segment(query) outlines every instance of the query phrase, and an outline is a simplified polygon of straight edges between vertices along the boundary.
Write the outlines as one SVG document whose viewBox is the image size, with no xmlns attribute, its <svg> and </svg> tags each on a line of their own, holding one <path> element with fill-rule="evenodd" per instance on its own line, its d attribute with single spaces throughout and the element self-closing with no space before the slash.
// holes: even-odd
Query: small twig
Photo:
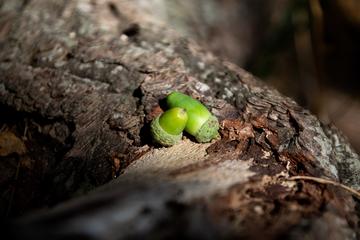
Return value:
<svg viewBox="0 0 360 240">
<path fill-rule="evenodd" d="M 29 120 L 25 119 L 25 124 L 23 136 L 22 138 L 23 140 L 27 140 L 27 137 L 26 137 L 28 129 L 28 121 Z"/>
<path fill-rule="evenodd" d="M 360 199 L 360 192 L 356 190 L 338 182 L 322 178 L 307 176 L 294 176 L 287 179 L 290 180 L 308 180 L 313 181 L 324 184 L 330 184 L 344 189 L 350 192 L 354 195 L 359 199 Z"/>
</svg>

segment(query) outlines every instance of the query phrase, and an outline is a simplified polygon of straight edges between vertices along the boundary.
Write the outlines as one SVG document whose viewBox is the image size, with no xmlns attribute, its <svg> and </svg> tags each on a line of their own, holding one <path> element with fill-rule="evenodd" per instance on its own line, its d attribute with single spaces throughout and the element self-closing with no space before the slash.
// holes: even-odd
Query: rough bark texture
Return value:
<svg viewBox="0 0 360 240">
<path fill-rule="evenodd" d="M 358 201 L 347 192 L 336 187 L 308 181 L 289 181 L 290 176 L 305 175 L 332 179 L 356 189 L 360 187 L 360 160 L 337 130 L 321 124 L 315 117 L 292 101 L 257 80 L 250 74 L 230 63 L 222 61 L 143 14 L 136 2 L 122 1 L 19 1 L 0 1 L 0 71 L 1 139 L 14 141 L 13 147 L 1 152 L 1 165 L 2 213 L 21 214 L 26 210 L 53 205 L 106 183 L 113 178 L 118 178 L 84 196 L 42 212 L 37 212 L 12 222 L 7 228 L 12 236 L 20 238 L 33 237 L 48 239 L 67 237 L 97 239 L 193 237 L 202 238 L 230 238 L 235 237 L 309 239 L 356 239 L 359 233 Z M 157 148 L 152 145 L 148 132 L 148 124 L 161 110 L 161 100 L 172 90 L 182 91 L 204 102 L 221 121 L 221 139 L 207 144 L 198 144 L 189 139 L 171 148 Z"/>
</svg>

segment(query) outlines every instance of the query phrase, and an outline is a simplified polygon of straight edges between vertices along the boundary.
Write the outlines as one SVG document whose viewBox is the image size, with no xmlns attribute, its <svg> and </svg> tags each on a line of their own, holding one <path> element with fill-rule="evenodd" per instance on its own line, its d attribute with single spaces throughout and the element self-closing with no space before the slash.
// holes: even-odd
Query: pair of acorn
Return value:
<svg viewBox="0 0 360 240">
<path fill-rule="evenodd" d="M 150 127 L 151 133 L 154 141 L 163 146 L 171 146 L 177 143 L 181 140 L 183 131 L 185 131 L 194 137 L 198 142 L 203 143 L 210 141 L 218 136 L 219 123 L 216 117 L 210 113 L 208 109 L 199 101 L 189 96 L 179 92 L 173 92 L 167 96 L 166 103 L 169 109 L 153 120 Z"/>
</svg>

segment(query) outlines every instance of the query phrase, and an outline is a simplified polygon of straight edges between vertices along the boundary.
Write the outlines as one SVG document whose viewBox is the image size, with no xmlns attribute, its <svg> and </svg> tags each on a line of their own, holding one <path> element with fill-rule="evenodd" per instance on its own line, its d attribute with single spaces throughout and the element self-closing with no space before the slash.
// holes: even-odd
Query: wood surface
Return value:
<svg viewBox="0 0 360 240">
<path fill-rule="evenodd" d="M 334 127 L 322 125 L 316 117 L 236 65 L 217 58 L 190 40 L 179 35 L 153 16 L 146 15 L 137 1 L 65 1 L 47 0 L 29 1 L 0 1 L 0 111 L 2 124 L 0 139 L 14 139 L 17 147 L 6 151 L 0 156 L 2 176 L 0 186 L 5 196 L 2 200 L 2 214 L 9 211 L 15 216 L 27 214 L 5 223 L 4 232 L 17 239 L 59 239 L 72 237 L 78 239 L 143 239 L 194 238 L 199 239 L 238 238 L 267 239 L 356 239 L 359 233 L 359 203 L 354 194 L 340 187 L 320 182 L 291 178 L 295 176 L 308 176 L 326 179 L 341 183 L 355 190 L 360 188 L 360 166 L 359 157 L 348 144 L 346 140 Z M 186 134 L 181 144 L 168 148 L 160 148 L 153 145 L 148 129 L 150 121 L 163 110 L 162 100 L 173 90 L 184 92 L 203 102 L 220 121 L 220 138 L 206 144 L 199 144 Z M 18 172 L 15 183 L 10 181 Z M 41 211 L 27 212 L 41 207 Z M 5 194 L 8 189 L 12 196 Z"/>
</svg>

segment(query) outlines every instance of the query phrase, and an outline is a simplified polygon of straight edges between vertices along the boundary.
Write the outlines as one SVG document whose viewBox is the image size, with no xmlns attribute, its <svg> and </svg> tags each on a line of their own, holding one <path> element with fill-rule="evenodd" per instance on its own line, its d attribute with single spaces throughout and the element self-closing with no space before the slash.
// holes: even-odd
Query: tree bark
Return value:
<svg viewBox="0 0 360 240">
<path fill-rule="evenodd" d="M 358 200 L 342 188 L 314 181 L 294 180 L 292 176 L 309 176 L 329 179 L 357 190 L 360 186 L 360 166 L 359 157 L 335 128 L 323 125 L 308 111 L 298 106 L 295 102 L 262 83 L 249 73 L 231 63 L 218 59 L 189 40 L 178 35 L 163 24 L 144 14 L 138 2 L 122 1 L 51 1 L 47 0 L 31 1 L 0 1 L 0 69 L 1 139 L 13 139 L 14 144 L 0 155 L 2 175 L 0 186 L 3 192 L 2 212 L 20 216 L 24 211 L 58 205 L 14 220 L 6 225 L 6 233 L 17 238 L 51 239 L 68 237 L 90 239 L 155 238 L 181 237 L 186 238 L 245 238 L 274 239 L 282 237 L 293 239 L 356 239 L 359 233 Z M 202 101 L 221 121 L 220 139 L 207 144 L 196 143 L 186 136 L 180 144 L 169 148 L 157 148 L 152 144 L 148 129 L 149 123 L 161 110 L 161 100 L 172 90 L 184 92 Z"/>
</svg>

